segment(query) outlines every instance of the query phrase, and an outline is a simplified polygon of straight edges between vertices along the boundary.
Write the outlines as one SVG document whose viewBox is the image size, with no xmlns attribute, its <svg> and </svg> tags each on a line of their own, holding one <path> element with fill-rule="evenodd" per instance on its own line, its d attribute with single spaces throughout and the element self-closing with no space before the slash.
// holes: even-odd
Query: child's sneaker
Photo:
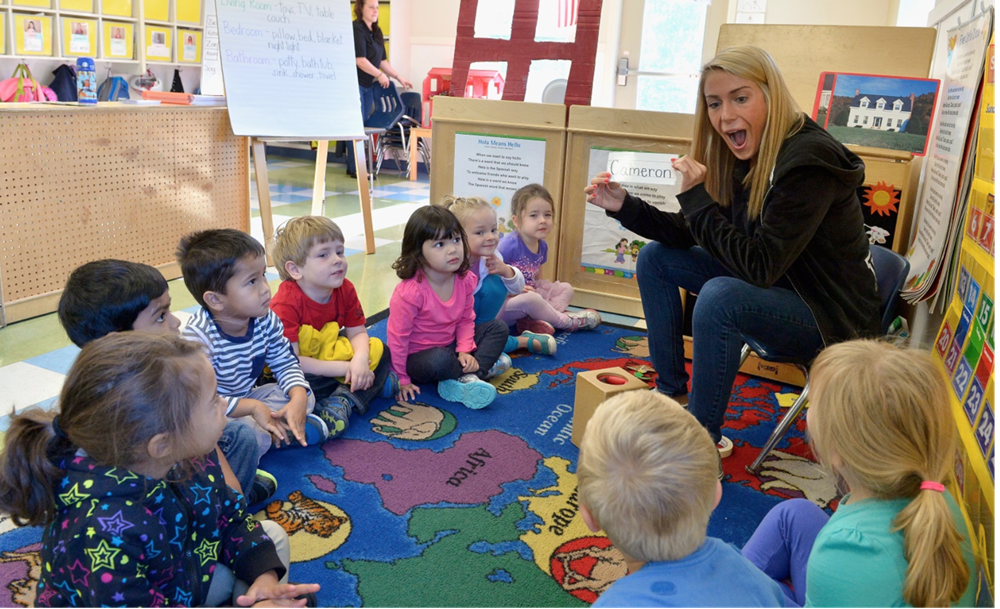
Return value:
<svg viewBox="0 0 1000 609">
<path fill-rule="evenodd" d="M 308 414 L 305 420 L 305 433 L 307 445 L 310 446 L 324 442 L 327 438 L 329 434 L 329 430 L 326 424 L 320 417 L 315 414 Z"/>
<path fill-rule="evenodd" d="M 393 399 L 399 394 L 400 386 L 398 377 L 395 372 L 390 370 L 379 397 Z"/>
<path fill-rule="evenodd" d="M 548 334 L 539 334 L 529 331 L 525 331 L 519 335 L 527 339 L 527 349 L 530 353 L 547 355 L 552 356 L 556 354 L 557 350 L 557 343 L 553 336 Z"/>
<path fill-rule="evenodd" d="M 251 488 L 246 491 L 246 498 L 248 506 L 252 506 L 267 500 L 275 494 L 277 487 L 277 482 L 273 475 L 259 468 L 256 472 Z"/>
<path fill-rule="evenodd" d="M 343 434 L 349 425 L 349 417 L 352 407 L 350 400 L 343 396 L 337 395 L 333 395 L 318 402 L 315 407 L 313 416 L 318 416 L 325 424 L 329 431 L 326 439 L 336 437 Z"/>
<path fill-rule="evenodd" d="M 446 380 L 438 383 L 438 392 L 441 398 L 448 401 L 461 403 L 471 409 L 481 409 L 493 402 L 497 395 L 496 388 L 491 384 L 481 380 L 473 374 L 467 374 L 456 380 Z"/>
<path fill-rule="evenodd" d="M 506 353 L 502 353 L 494 364 L 487 373 L 487 378 L 492 378 L 501 375 L 512 367 L 512 362 L 510 357 Z"/>
<path fill-rule="evenodd" d="M 349 390 L 349 386 L 344 384 L 339 384 L 333 391 L 331 396 L 337 396 L 346 399 L 348 403 L 359 415 L 363 415 L 367 412 L 368 406 L 362 402 L 360 398 L 354 393 Z M 350 407 L 348 410 L 348 416 L 350 413 Z"/>
<path fill-rule="evenodd" d="M 543 334 L 554 335 L 556 331 L 555 327 L 550 323 L 525 317 L 516 322 L 516 330 L 518 335 L 522 334 L 525 332 L 532 332 L 538 334 Z"/>
<path fill-rule="evenodd" d="M 579 311 L 566 313 L 571 319 L 571 326 L 565 329 L 570 332 L 574 332 L 580 330 L 592 330 L 602 323 L 601 317 L 599 313 L 592 309 L 586 309 Z"/>
</svg>

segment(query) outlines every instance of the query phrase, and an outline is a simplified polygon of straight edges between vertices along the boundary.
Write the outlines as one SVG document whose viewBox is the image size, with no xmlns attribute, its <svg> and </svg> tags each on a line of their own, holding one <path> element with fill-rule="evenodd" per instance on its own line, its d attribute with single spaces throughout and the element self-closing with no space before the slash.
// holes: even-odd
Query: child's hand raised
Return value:
<svg viewBox="0 0 1000 609">
<path fill-rule="evenodd" d="M 503 262 L 494 254 L 484 259 L 484 260 L 488 273 L 492 275 L 499 275 L 502 277 L 510 278 L 514 276 L 514 271 L 510 266 Z"/>
<path fill-rule="evenodd" d="M 420 392 L 419 386 L 410 383 L 409 384 L 401 385 L 400 390 L 397 396 L 397 400 L 408 402 L 415 398 Z"/>
<path fill-rule="evenodd" d="M 459 353 L 458 357 L 459 362 L 462 366 L 463 373 L 472 373 L 479 370 L 479 365 L 477 359 L 469 353 Z"/>
</svg>

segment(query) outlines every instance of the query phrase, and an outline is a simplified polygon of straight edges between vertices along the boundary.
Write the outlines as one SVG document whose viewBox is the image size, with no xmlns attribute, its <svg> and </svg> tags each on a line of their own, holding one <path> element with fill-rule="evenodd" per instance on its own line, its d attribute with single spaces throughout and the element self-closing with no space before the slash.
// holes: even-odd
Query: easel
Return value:
<svg viewBox="0 0 1000 609">
<path fill-rule="evenodd" d="M 266 162 L 265 143 L 286 142 L 291 140 L 255 137 L 251 139 L 262 227 L 264 234 L 268 265 L 272 264 L 270 252 L 274 241 L 274 229 Z M 355 149 L 357 183 L 361 204 L 361 208 L 364 226 L 366 254 L 375 254 L 375 247 L 371 200 L 371 193 L 369 187 L 367 164 L 360 161 L 366 153 L 364 140 L 355 140 L 351 143 Z M 325 177 L 329 142 L 321 139 L 318 143 L 313 188 L 313 196 L 311 210 L 311 215 L 322 215 L 325 198 Z"/>
</svg>

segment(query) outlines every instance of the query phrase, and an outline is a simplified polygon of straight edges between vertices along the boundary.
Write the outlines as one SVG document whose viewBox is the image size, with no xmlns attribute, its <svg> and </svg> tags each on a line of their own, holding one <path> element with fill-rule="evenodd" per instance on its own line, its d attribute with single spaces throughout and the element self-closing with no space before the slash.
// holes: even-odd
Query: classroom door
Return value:
<svg viewBox="0 0 1000 609">
<path fill-rule="evenodd" d="M 726 20 L 728 3 L 685 0 L 626 0 L 622 6 L 622 12 L 615 103 L 617 108 L 684 113 L 694 113 L 699 69 L 706 61 L 714 56 L 719 29 Z"/>
</svg>

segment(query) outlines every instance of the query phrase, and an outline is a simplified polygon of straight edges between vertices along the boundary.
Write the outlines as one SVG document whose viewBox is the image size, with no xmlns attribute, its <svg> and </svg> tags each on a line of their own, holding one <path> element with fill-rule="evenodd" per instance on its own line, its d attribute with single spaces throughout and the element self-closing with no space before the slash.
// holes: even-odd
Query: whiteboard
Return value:
<svg viewBox="0 0 1000 609">
<path fill-rule="evenodd" d="M 310 140 L 360 139 L 364 137 L 355 60 L 350 3 L 342 1 L 310 0 L 215 0 L 222 70 L 228 110 L 235 135 Z"/>
</svg>

